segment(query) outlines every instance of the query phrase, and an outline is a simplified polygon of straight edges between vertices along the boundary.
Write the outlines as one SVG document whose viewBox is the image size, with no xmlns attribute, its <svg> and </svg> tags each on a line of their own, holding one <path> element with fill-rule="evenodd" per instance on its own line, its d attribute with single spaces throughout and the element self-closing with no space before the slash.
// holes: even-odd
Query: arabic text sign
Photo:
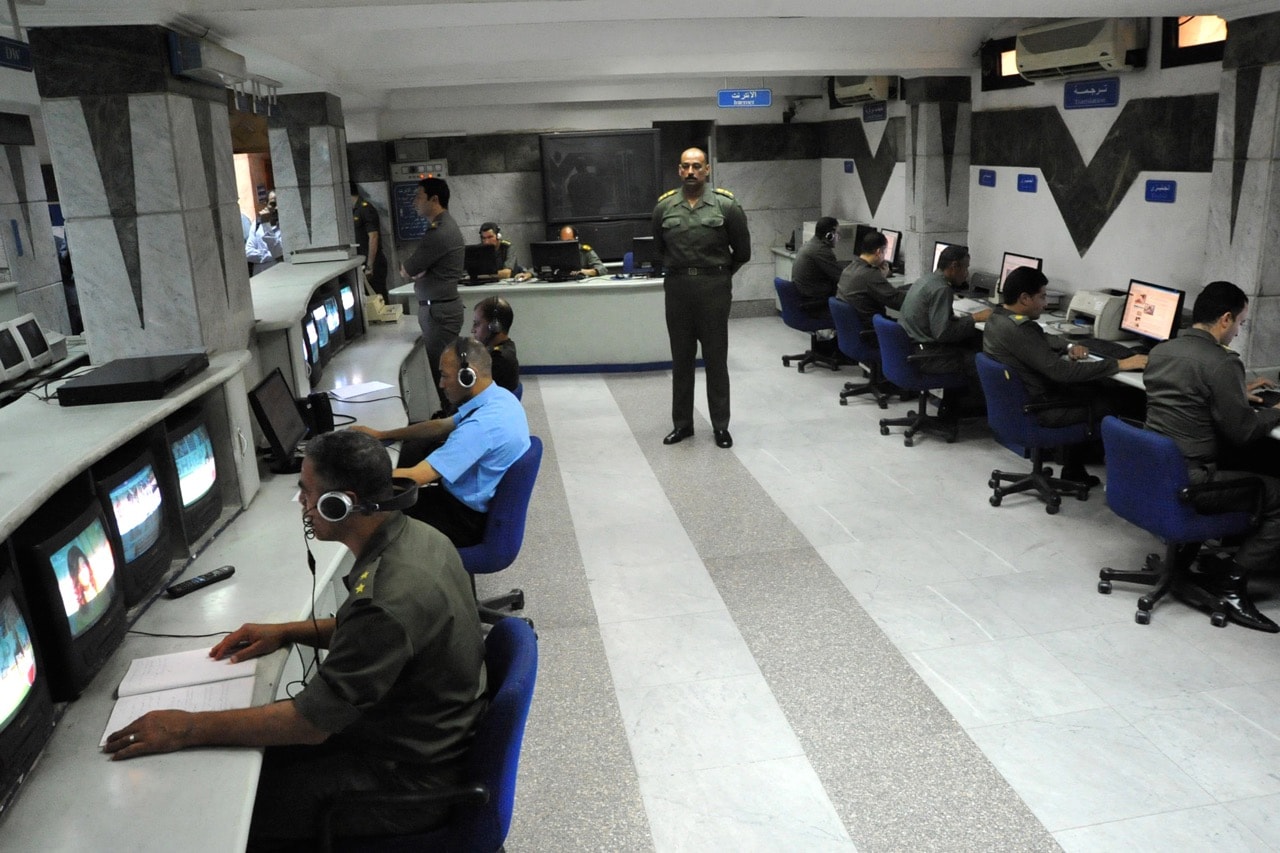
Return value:
<svg viewBox="0 0 1280 853">
<path fill-rule="evenodd" d="M 1064 85 L 1064 109 L 1080 109 L 1114 107 L 1118 105 L 1119 97 L 1119 77 L 1101 78 L 1103 79 L 1067 81 Z"/>
<path fill-rule="evenodd" d="M 718 107 L 723 108 L 770 107 L 772 103 L 771 89 L 720 89 L 718 93 Z"/>
<path fill-rule="evenodd" d="M 991 187 L 996 187 L 996 173 L 993 169 L 979 169 L 978 178 L 978 182 L 980 186 Z"/>
<path fill-rule="evenodd" d="M 1147 180 L 1145 187 L 1145 201 L 1155 203 L 1172 203 L 1176 201 L 1177 184 L 1176 180 Z"/>
<path fill-rule="evenodd" d="M 1032 193 L 1037 192 L 1038 186 L 1037 175 L 1028 173 L 1020 173 L 1017 177 L 1017 192 Z"/>
<path fill-rule="evenodd" d="M 868 103 L 863 105 L 863 122 L 870 122 L 887 121 L 887 103 L 883 101 Z"/>
<path fill-rule="evenodd" d="M 32 65 L 30 48 L 26 43 L 9 38 L 0 37 L 0 66 L 28 72 L 32 71 Z"/>
</svg>

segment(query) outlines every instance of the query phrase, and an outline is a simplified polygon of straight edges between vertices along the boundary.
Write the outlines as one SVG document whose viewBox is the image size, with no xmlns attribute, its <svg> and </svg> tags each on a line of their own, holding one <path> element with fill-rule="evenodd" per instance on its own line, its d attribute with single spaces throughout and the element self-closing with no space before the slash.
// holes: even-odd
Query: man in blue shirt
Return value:
<svg viewBox="0 0 1280 853">
<path fill-rule="evenodd" d="M 455 345 L 445 350 L 440 359 L 441 385 L 447 397 L 458 409 L 454 415 L 390 430 L 377 430 L 361 426 L 352 428 L 382 440 L 406 440 L 395 476 L 412 478 L 422 486 L 417 503 L 404 512 L 439 529 L 459 548 L 478 544 L 484 536 L 489 504 L 504 473 L 530 446 L 528 422 L 520 402 L 508 391 L 492 381 L 490 356 L 484 345 L 474 338 L 457 338 Z"/>
</svg>

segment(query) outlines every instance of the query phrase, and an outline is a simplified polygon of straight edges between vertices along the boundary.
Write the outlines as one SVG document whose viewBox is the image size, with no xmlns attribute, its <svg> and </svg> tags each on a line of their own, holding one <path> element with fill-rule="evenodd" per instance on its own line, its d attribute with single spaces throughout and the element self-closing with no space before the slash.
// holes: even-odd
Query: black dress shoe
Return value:
<svg viewBox="0 0 1280 853">
<path fill-rule="evenodd" d="M 721 448 L 730 448 L 734 445 L 732 437 L 727 429 L 715 429 L 714 436 L 716 445 Z"/>
<path fill-rule="evenodd" d="M 681 441 L 694 435 L 694 431 L 692 427 L 677 427 L 664 437 L 663 442 L 664 445 L 673 445 Z"/>
<path fill-rule="evenodd" d="M 1247 591 L 1247 578 L 1244 572 L 1230 560 L 1221 561 L 1202 557 L 1200 568 L 1209 570 L 1189 573 L 1188 579 L 1216 597 L 1219 605 L 1229 620 L 1244 627 L 1270 633 L 1280 633 L 1280 626 L 1259 611 L 1250 598 Z"/>
<path fill-rule="evenodd" d="M 1063 468 L 1059 479 L 1083 484 L 1091 488 L 1097 487 L 1101 484 L 1101 480 L 1097 476 L 1089 474 L 1083 467 L 1073 467 L 1069 466 Z"/>
</svg>

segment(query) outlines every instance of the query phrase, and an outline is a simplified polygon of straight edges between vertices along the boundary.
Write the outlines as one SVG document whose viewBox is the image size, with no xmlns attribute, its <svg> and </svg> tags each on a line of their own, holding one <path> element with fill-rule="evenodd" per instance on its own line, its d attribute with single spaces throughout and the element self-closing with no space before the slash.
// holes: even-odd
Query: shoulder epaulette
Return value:
<svg viewBox="0 0 1280 853">
<path fill-rule="evenodd" d="M 726 189 L 719 187 L 714 188 L 714 192 L 732 199 L 734 198 L 734 194 L 730 191 Z"/>
<path fill-rule="evenodd" d="M 671 189 L 659 196 L 658 201 L 662 201 L 676 193 L 678 189 Z"/>
<path fill-rule="evenodd" d="M 510 246 L 511 245 L 510 241 L 504 239 L 500 241 L 500 245 L 506 246 Z"/>
<path fill-rule="evenodd" d="M 370 203 L 366 201 L 361 201 L 361 206 L 366 207 L 370 206 Z"/>
<path fill-rule="evenodd" d="M 379 558 L 363 568 L 359 574 L 355 576 L 350 591 L 350 596 L 355 604 L 366 603 L 372 599 L 377 568 L 380 562 Z"/>
<path fill-rule="evenodd" d="M 582 251 L 591 251 L 592 247 L 588 244 L 582 243 L 580 247 Z"/>
</svg>

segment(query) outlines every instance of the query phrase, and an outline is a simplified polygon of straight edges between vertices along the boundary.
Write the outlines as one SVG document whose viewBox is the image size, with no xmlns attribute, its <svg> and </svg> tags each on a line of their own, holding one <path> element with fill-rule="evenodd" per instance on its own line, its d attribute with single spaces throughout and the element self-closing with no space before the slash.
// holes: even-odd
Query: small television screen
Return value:
<svg viewBox="0 0 1280 853">
<path fill-rule="evenodd" d="M 216 480 L 216 466 L 212 444 L 206 427 L 202 422 L 186 433 L 171 440 L 171 449 L 177 470 L 182 506 L 190 507 L 206 495 L 214 487 Z"/>
<path fill-rule="evenodd" d="M 884 256 L 885 260 L 890 266 L 895 268 L 899 266 L 899 251 L 901 239 L 901 232 L 890 229 L 879 229 L 883 233 L 887 240 Z"/>
<path fill-rule="evenodd" d="M 51 555 L 50 562 L 61 596 L 61 600 L 73 640 L 98 623 L 111 604 L 111 596 L 105 593 L 117 569 L 102 518 L 95 517 L 68 542 Z"/>
<path fill-rule="evenodd" d="M 262 432 L 268 443 L 271 457 L 270 468 L 274 473 L 295 473 L 301 468 L 298 453 L 299 444 L 307 437 L 308 429 L 298 409 L 294 396 L 287 383 L 281 370 L 277 368 L 249 392 L 249 400 Z"/>
<path fill-rule="evenodd" d="M 564 280 L 576 274 L 577 270 L 581 268 L 581 257 L 579 240 L 534 241 L 530 243 L 531 266 L 542 280 Z"/>
<path fill-rule="evenodd" d="M 52 364 L 52 353 L 36 319 L 33 314 L 27 314 L 12 321 L 10 325 L 16 332 L 15 340 L 22 350 L 28 366 L 32 369 Z"/>
<path fill-rule="evenodd" d="M 34 688 L 37 674 L 37 668 L 32 637 L 26 621 L 19 609 L 16 601 L 11 594 L 0 602 L 0 732 L 10 725 Z"/>
<path fill-rule="evenodd" d="M 215 450 L 202 411 L 197 408 L 188 408 L 166 420 L 166 442 L 169 453 L 161 483 L 164 494 L 176 496 L 187 546 L 192 546 L 217 520 L 222 510 L 222 497 L 219 485 Z"/>
<path fill-rule="evenodd" d="M 317 349 L 322 353 L 329 345 L 329 330 L 325 306 L 322 304 L 313 307 L 311 310 L 311 315 L 317 335 Z"/>
<path fill-rule="evenodd" d="M 17 793 L 20 785 L 37 760 L 54 727 L 54 711 L 48 688 L 45 662 L 33 633 L 22 585 L 12 564 L 7 544 L 0 544 L 0 815 Z"/>
<path fill-rule="evenodd" d="M 954 244 L 942 241 L 935 241 L 932 264 L 929 271 L 937 271 L 940 263 L 942 253 L 947 248 Z"/>
<path fill-rule="evenodd" d="M 0 325 L 0 380 L 7 381 L 14 379 L 26 373 L 29 369 L 25 356 L 17 341 L 15 331 L 9 324 Z"/>
<path fill-rule="evenodd" d="M 499 263 L 497 247 L 487 244 L 480 243 L 466 245 L 464 253 L 464 268 L 467 276 L 473 280 L 483 277 L 493 278 L 497 276 L 499 269 Z"/>
<path fill-rule="evenodd" d="M 163 518 L 160 485 L 153 466 L 149 462 L 107 493 L 111 508 L 121 540 L 122 556 L 125 563 L 132 563 L 158 541 Z"/>
<path fill-rule="evenodd" d="M 1183 291 L 1138 280 L 1133 278 L 1129 283 L 1125 305 L 1120 325 L 1121 330 L 1158 342 L 1168 340 L 1177 335 L 1185 296 Z"/>
<path fill-rule="evenodd" d="M 1019 267 L 1032 267 L 1038 270 L 1042 269 L 1042 260 L 1037 257 L 1028 256 L 1009 252 L 1004 252 L 999 278 L 997 284 L 997 293 L 1002 291 L 1004 281 L 1008 274 Z"/>
<path fill-rule="evenodd" d="M 350 323 L 354 321 L 356 317 L 356 301 L 354 291 L 351 285 L 343 285 L 340 290 L 340 298 L 345 322 Z"/>
<path fill-rule="evenodd" d="M 661 259 L 657 257 L 654 237 L 634 237 L 632 241 L 633 270 L 640 271 L 657 271 L 661 266 Z"/>
<path fill-rule="evenodd" d="M 118 566 L 117 574 L 127 606 L 140 602 L 170 568 L 172 554 L 169 530 L 165 522 L 166 498 L 152 452 L 132 442 L 93 466 L 94 488 L 101 501 Z"/>
<path fill-rule="evenodd" d="M 324 308 L 327 328 L 331 336 L 335 334 L 340 330 L 342 321 L 341 314 L 338 305 L 337 297 L 333 296 L 325 297 L 324 304 Z"/>
</svg>

